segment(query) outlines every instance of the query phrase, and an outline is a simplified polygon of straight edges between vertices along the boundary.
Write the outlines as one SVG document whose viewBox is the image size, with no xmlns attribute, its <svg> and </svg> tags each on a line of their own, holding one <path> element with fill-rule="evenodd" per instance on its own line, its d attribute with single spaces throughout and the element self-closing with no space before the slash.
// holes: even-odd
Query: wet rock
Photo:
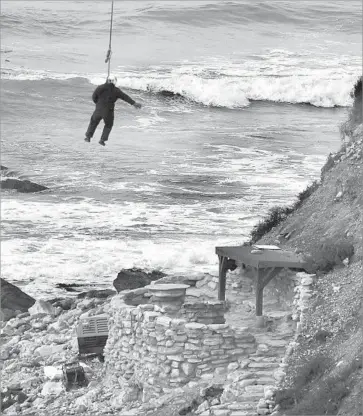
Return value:
<svg viewBox="0 0 363 416">
<path fill-rule="evenodd" d="M 111 296 L 114 296 L 117 292 L 113 290 L 109 289 L 104 289 L 100 290 L 92 290 L 78 294 L 77 297 L 79 299 L 90 298 L 105 299 Z"/>
<path fill-rule="evenodd" d="M 27 312 L 29 308 L 33 306 L 35 302 L 35 299 L 25 293 L 14 285 L 1 278 L 1 308 L 3 315 L 4 321 L 8 320 L 21 313 Z"/>
<path fill-rule="evenodd" d="M 17 190 L 18 192 L 25 193 L 30 193 L 43 191 L 48 189 L 47 187 L 37 184 L 28 180 L 24 180 L 9 178 L 7 178 L 3 180 L 2 179 L 0 184 L 2 189 Z"/>
<path fill-rule="evenodd" d="M 18 393 L 17 398 L 17 402 L 20 404 L 24 403 L 28 398 L 28 396 L 24 393 L 22 391 Z"/>
<path fill-rule="evenodd" d="M 9 394 L 0 392 L 0 396 L 1 410 L 5 410 L 9 408 L 15 404 L 16 402 L 15 398 L 11 397 Z"/>
<path fill-rule="evenodd" d="M 158 95 L 159 95 L 166 98 L 184 98 L 180 93 L 176 93 L 172 91 L 168 90 L 160 90 L 159 92 L 158 90 Z"/>
<path fill-rule="evenodd" d="M 64 289 L 65 290 L 69 292 L 77 292 L 77 288 L 84 288 L 85 285 L 83 284 L 69 283 L 71 284 L 65 283 L 58 283 L 57 285 L 56 283 L 56 288 Z"/>
<path fill-rule="evenodd" d="M 71 298 L 57 298 L 49 301 L 53 306 L 55 308 L 60 308 L 65 311 L 67 311 L 75 307 L 75 299 Z"/>
<path fill-rule="evenodd" d="M 6 392 L 2 392 L 0 395 L 1 401 L 1 409 L 4 410 L 16 404 L 15 409 L 20 410 L 16 408 L 21 404 L 25 402 L 28 398 L 26 394 L 22 392 L 22 389 L 19 383 L 13 383 L 8 386 Z"/>
<path fill-rule="evenodd" d="M 117 278 L 113 281 L 113 285 L 118 293 L 119 292 L 125 290 L 135 289 L 143 287 L 150 284 L 153 281 L 160 279 L 166 275 L 164 273 L 157 271 L 152 271 L 151 273 L 147 273 L 140 269 L 132 268 L 134 269 L 123 269 L 118 273 Z"/>
</svg>

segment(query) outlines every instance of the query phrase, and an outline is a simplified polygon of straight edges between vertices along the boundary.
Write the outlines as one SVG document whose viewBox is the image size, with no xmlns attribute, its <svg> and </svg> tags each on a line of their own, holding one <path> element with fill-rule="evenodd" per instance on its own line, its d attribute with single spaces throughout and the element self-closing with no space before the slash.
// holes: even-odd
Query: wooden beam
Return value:
<svg viewBox="0 0 363 416">
<path fill-rule="evenodd" d="M 280 273 L 283 269 L 282 267 L 275 267 L 277 268 L 272 267 L 271 268 L 265 269 L 260 269 L 260 278 L 262 282 L 262 287 L 264 288 L 274 277 Z"/>
</svg>

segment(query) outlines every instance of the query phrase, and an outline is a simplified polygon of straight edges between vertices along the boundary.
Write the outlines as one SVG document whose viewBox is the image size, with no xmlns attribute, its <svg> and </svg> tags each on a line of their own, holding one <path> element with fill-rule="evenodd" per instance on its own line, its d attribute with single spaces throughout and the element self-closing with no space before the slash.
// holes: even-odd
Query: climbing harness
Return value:
<svg viewBox="0 0 363 416">
<path fill-rule="evenodd" d="M 108 70 L 107 81 L 110 75 L 110 71 L 111 59 L 112 51 L 111 47 L 112 37 L 113 19 L 114 1 L 115 0 L 112 0 L 111 12 L 110 25 L 109 44 L 109 49 L 108 49 L 105 61 L 105 63 L 108 63 Z"/>
</svg>

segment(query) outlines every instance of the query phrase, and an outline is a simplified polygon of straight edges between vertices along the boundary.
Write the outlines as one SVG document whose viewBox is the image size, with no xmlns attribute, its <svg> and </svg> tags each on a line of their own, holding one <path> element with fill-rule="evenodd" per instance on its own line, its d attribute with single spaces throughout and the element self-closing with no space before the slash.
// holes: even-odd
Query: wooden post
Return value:
<svg viewBox="0 0 363 416">
<path fill-rule="evenodd" d="M 226 280 L 226 274 L 227 270 L 225 266 L 226 261 L 226 257 L 219 255 L 219 280 L 218 295 L 218 299 L 224 302 L 225 298 Z"/>
<path fill-rule="evenodd" d="M 255 270 L 256 280 L 256 316 L 262 316 L 263 304 L 263 286 L 262 277 L 260 273 L 260 269 L 258 267 L 253 270 Z"/>
</svg>

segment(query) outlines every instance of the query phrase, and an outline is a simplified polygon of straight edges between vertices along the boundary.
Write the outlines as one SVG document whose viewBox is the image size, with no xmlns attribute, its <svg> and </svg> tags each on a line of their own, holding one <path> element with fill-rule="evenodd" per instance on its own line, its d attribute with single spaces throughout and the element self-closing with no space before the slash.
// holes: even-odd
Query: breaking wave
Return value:
<svg viewBox="0 0 363 416">
<path fill-rule="evenodd" d="M 235 75 L 207 73 L 185 73 L 146 71 L 139 73 L 135 72 L 115 71 L 121 88 L 130 89 L 165 97 L 178 98 L 184 98 L 190 101 L 207 106 L 227 108 L 231 109 L 247 107 L 252 101 L 265 101 L 296 104 L 308 104 L 318 107 L 344 107 L 351 106 L 352 100 L 350 93 L 357 76 L 350 74 L 331 76 L 317 74 L 299 75 Z M 104 76 L 87 74 L 68 74 L 43 71 L 23 70 L 3 70 L 1 71 L 2 79 L 25 81 L 35 81 L 44 80 L 70 83 L 72 86 L 76 83 L 87 82 L 97 85 L 104 82 Z"/>
</svg>

